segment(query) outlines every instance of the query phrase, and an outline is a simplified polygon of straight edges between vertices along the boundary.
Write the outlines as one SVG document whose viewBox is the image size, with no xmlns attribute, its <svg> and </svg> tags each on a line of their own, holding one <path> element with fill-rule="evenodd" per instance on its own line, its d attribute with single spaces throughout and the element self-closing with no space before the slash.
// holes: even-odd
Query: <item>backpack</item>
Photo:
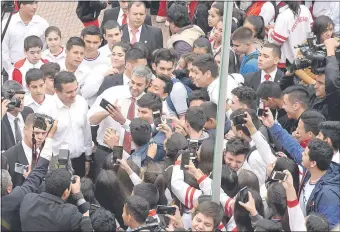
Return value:
<svg viewBox="0 0 340 232">
<path fill-rule="evenodd" d="M 170 110 L 176 113 L 176 115 L 178 115 L 175 107 L 171 99 L 170 94 L 169 95 L 166 99 L 167 104 Z M 189 96 L 189 95 L 192 91 L 188 86 L 184 84 L 179 80 L 177 78 L 173 78 L 172 80 L 173 84 L 177 83 L 178 82 L 182 83 L 184 86 L 187 92 L 187 96 Z"/>
<path fill-rule="evenodd" d="M 246 57 L 244 61 L 244 63 L 242 61 L 241 66 L 242 64 L 243 63 L 243 67 L 244 66 L 251 60 L 254 59 L 258 59 L 259 53 L 252 53 L 252 54 Z"/>
</svg>

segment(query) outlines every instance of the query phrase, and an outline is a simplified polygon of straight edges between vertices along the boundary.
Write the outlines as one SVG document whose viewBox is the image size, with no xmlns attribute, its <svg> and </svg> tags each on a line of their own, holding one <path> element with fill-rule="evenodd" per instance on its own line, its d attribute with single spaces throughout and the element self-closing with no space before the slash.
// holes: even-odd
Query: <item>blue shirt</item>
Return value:
<svg viewBox="0 0 340 232">
<path fill-rule="evenodd" d="M 255 72 L 259 70 L 258 65 L 258 60 L 257 58 L 253 58 L 249 59 L 249 57 L 254 55 L 255 54 L 259 55 L 259 51 L 257 49 L 256 51 L 248 55 L 244 56 L 244 57 L 241 64 L 240 69 L 240 74 L 244 75 L 245 74 L 252 72 Z"/>
</svg>

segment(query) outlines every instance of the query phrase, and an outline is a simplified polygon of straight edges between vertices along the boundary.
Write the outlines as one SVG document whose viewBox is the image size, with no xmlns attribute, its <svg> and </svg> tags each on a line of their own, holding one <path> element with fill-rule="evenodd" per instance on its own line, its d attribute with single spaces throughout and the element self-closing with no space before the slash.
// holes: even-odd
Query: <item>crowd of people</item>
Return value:
<svg viewBox="0 0 340 232">
<path fill-rule="evenodd" d="M 1 137 L 1 226 L 3 231 L 280 231 L 336 231 L 340 229 L 340 74 L 339 69 L 340 55 L 339 26 L 340 2 L 298 1 L 233 1 L 231 38 L 224 38 L 225 30 L 224 1 L 186 1 L 162 0 L 156 4 L 151 1 L 109 1 L 112 8 L 104 1 L 79 1 L 76 13 L 84 25 L 80 35 L 68 38 L 66 44 L 62 44 L 63 29 L 52 25 L 36 14 L 38 1 L 16 1 L 17 12 L 12 16 L 2 40 Z M 225 109 L 223 160 L 213 159 L 217 125 L 217 109 Z M 219 202 L 212 201 L 213 162 L 223 162 Z M 229 53 L 229 73 L 221 74 L 222 41 L 230 39 L 231 46 L 222 50 Z M 171 32 L 165 44 L 161 28 L 153 26 L 150 13 Z M 222 77 L 228 80 L 227 90 L 219 88 Z M 219 102 L 220 92 L 226 92 L 227 102 Z M 98 16 L 105 8 L 103 21 L 99 22 Z"/>
</svg>

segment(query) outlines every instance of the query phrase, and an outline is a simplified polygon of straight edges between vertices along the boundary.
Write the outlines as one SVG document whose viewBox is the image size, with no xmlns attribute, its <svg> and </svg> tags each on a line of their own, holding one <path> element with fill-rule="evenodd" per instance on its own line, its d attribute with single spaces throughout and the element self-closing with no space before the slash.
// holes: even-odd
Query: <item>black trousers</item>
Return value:
<svg viewBox="0 0 340 232">
<path fill-rule="evenodd" d="M 77 176 L 84 177 L 85 175 L 85 153 L 82 153 L 81 156 L 80 156 L 76 158 L 71 159 L 72 166 L 74 171 L 74 175 L 79 175 Z"/>
</svg>

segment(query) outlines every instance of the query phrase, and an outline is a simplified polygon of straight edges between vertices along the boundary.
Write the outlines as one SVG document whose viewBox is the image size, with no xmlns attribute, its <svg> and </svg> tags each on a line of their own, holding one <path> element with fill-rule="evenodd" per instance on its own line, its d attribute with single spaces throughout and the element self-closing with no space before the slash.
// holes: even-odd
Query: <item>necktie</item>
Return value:
<svg viewBox="0 0 340 232">
<path fill-rule="evenodd" d="M 19 118 L 15 118 L 14 121 L 15 137 L 16 144 L 22 141 L 22 138 L 21 131 L 18 124 Z"/>
<path fill-rule="evenodd" d="M 125 12 L 123 15 L 122 25 L 126 25 L 127 23 L 127 15 Z"/>
<path fill-rule="evenodd" d="M 133 35 L 131 40 L 131 44 L 133 44 L 137 42 L 137 38 L 136 35 L 138 31 L 139 30 L 131 30 L 132 35 Z"/>
<path fill-rule="evenodd" d="M 266 74 L 264 77 L 267 82 L 271 77 L 270 74 Z"/>
<path fill-rule="evenodd" d="M 125 131 L 124 136 L 123 144 L 123 148 L 129 155 L 131 151 L 131 135 L 130 133 Z M 136 99 L 135 98 L 131 98 L 131 101 L 128 112 L 127 117 L 128 120 L 133 120 L 135 116 L 135 103 Z"/>
</svg>

